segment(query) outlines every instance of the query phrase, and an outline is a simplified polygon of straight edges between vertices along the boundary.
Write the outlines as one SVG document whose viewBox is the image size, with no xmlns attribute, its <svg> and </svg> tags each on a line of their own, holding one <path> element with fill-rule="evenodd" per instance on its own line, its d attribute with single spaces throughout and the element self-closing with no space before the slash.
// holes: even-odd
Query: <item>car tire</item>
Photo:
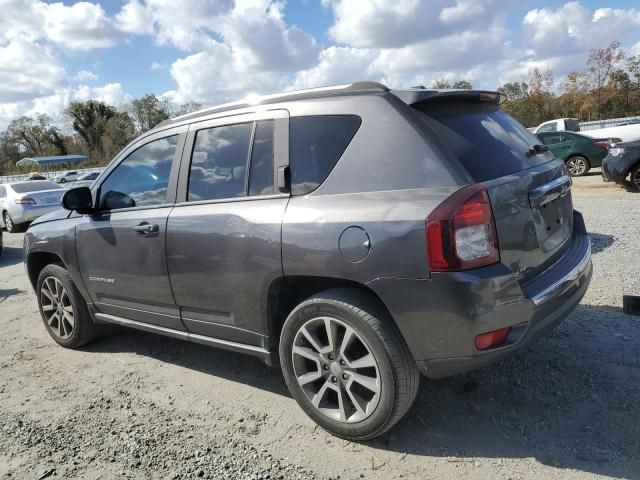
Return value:
<svg viewBox="0 0 640 480">
<path fill-rule="evenodd" d="M 280 361 L 286 383 L 293 397 L 308 416 L 330 433 L 349 440 L 363 441 L 377 437 L 392 427 L 406 414 L 416 397 L 420 379 L 420 374 L 404 340 L 384 307 L 368 294 L 352 289 L 331 289 L 312 296 L 300 304 L 290 313 L 283 326 L 279 348 Z M 329 331 L 333 340 L 329 341 Z"/>
<path fill-rule="evenodd" d="M 632 169 L 631 170 L 629 180 L 630 178 L 630 184 L 632 189 L 636 191 L 640 192 L 640 164 L 638 164 Z"/>
<path fill-rule="evenodd" d="M 66 183 L 67 180 L 65 178 L 61 178 L 58 183 Z"/>
<path fill-rule="evenodd" d="M 568 172 L 570 176 L 574 177 L 578 177 L 586 175 L 590 169 L 590 164 L 587 158 L 577 155 L 579 156 L 574 156 L 566 160 L 565 164 Z"/>
<path fill-rule="evenodd" d="M 95 339 L 100 332 L 100 327 L 93 322 L 86 303 L 79 292 L 67 270 L 59 264 L 50 264 L 43 268 L 39 275 L 36 288 L 38 305 L 42 319 L 49 334 L 58 344 L 66 348 L 75 349 L 83 346 Z"/>
<path fill-rule="evenodd" d="M 3 220 L 5 227 L 6 231 L 10 233 L 15 233 L 19 231 L 19 225 L 15 224 L 12 219 L 9 213 L 5 211 Z"/>
</svg>

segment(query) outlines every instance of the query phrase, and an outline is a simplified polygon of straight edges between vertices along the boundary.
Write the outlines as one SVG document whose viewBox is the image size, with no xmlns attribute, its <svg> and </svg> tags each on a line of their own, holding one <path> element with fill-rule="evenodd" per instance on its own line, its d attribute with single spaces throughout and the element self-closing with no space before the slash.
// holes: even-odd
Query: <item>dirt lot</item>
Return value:
<svg viewBox="0 0 640 480">
<path fill-rule="evenodd" d="M 598 174 L 575 182 L 574 203 L 584 214 L 593 239 L 595 272 L 591 287 L 581 305 L 558 329 L 513 358 L 481 370 L 439 381 L 423 380 L 416 404 L 404 420 L 383 438 L 364 444 L 349 443 L 328 435 L 307 419 L 289 396 L 279 372 L 251 358 L 135 331 L 117 331 L 79 352 L 59 348 L 45 333 L 21 260 L 22 234 L 5 234 L 6 250 L 0 262 L 0 478 L 338 478 L 480 479 L 640 477 L 640 318 L 622 314 L 622 294 L 640 294 L 640 196 L 601 182 Z"/>
</svg>

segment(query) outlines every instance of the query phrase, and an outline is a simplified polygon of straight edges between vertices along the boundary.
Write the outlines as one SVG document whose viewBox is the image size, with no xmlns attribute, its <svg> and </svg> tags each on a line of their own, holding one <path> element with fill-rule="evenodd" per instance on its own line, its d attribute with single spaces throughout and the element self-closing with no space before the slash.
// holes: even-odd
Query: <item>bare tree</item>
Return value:
<svg viewBox="0 0 640 480">
<path fill-rule="evenodd" d="M 600 119 L 602 111 L 602 99 L 603 89 L 606 85 L 609 79 L 610 74 L 623 62 L 625 55 L 617 39 L 605 48 L 591 50 L 587 62 L 587 69 L 585 73 L 585 78 L 589 85 L 591 90 L 596 93 L 596 104 L 597 118 Z"/>
<path fill-rule="evenodd" d="M 627 68 L 629 72 L 634 79 L 636 84 L 636 115 L 640 115 L 640 55 L 630 57 L 627 61 Z"/>
<path fill-rule="evenodd" d="M 62 136 L 58 128 L 52 125 L 50 116 L 44 114 L 37 114 L 33 116 L 24 116 L 11 122 L 7 129 L 7 133 L 9 137 L 14 143 L 19 145 L 26 153 L 36 156 L 44 156 L 54 154 L 58 154 L 63 155 L 67 153 Z"/>
</svg>

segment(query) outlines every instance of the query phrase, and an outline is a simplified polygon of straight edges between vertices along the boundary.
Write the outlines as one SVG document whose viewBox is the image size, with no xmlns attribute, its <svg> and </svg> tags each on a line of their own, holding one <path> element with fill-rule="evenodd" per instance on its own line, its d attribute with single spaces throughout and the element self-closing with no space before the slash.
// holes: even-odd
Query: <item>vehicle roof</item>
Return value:
<svg viewBox="0 0 640 480">
<path fill-rule="evenodd" d="M 210 115 L 232 111 L 254 106 L 266 105 L 284 102 L 297 101 L 352 95 L 377 94 L 388 92 L 393 94 L 406 103 L 410 105 L 435 97 L 466 95 L 489 94 L 503 100 L 503 97 L 499 92 L 479 90 L 447 89 L 428 89 L 422 86 L 418 86 L 407 89 L 391 89 L 381 83 L 368 81 L 362 81 L 349 84 L 291 91 L 270 95 L 251 97 L 241 100 L 207 108 L 191 113 L 183 115 L 164 121 L 156 127 L 152 131 Z"/>
</svg>

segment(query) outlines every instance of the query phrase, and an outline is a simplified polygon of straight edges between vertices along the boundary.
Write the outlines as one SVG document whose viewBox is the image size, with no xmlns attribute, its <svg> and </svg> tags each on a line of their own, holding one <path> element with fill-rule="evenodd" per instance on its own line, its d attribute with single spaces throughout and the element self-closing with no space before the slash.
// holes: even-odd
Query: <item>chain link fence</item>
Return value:
<svg viewBox="0 0 640 480">
<path fill-rule="evenodd" d="M 64 173 L 69 171 L 73 171 L 78 172 L 79 176 L 96 171 L 99 172 L 103 169 L 101 168 L 92 168 L 88 168 L 68 169 L 53 171 L 48 171 L 38 172 L 38 174 L 50 180 L 54 180 L 56 177 L 60 176 Z M 5 183 L 9 183 L 21 181 L 28 180 L 30 175 L 28 174 L 22 174 L 18 175 L 14 175 L 0 176 L 0 184 Z"/>
<path fill-rule="evenodd" d="M 640 116 L 636 116 L 634 117 L 628 117 L 612 119 L 592 121 L 586 122 L 580 122 L 579 125 L 581 131 L 586 131 L 604 128 L 620 126 L 622 124 L 635 121 L 640 122 Z"/>
</svg>

